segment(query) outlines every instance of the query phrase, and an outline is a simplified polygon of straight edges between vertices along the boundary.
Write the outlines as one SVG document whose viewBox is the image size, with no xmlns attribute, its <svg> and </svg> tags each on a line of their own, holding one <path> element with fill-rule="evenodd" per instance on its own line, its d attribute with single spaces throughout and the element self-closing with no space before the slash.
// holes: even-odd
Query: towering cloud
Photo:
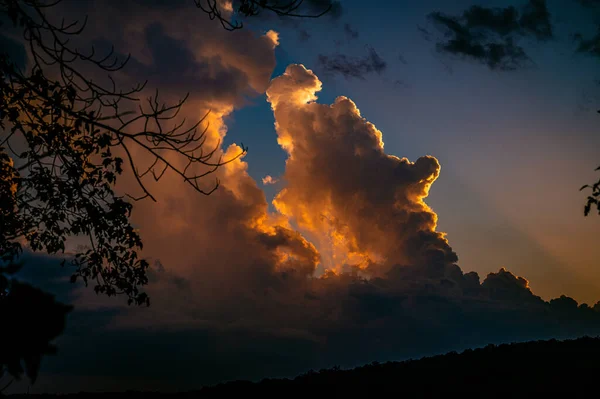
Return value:
<svg viewBox="0 0 600 399">
<path fill-rule="evenodd" d="M 159 202 L 137 202 L 132 215 L 145 243 L 144 255 L 153 261 L 148 290 L 153 301 L 150 309 L 130 308 L 81 288 L 62 296 L 73 300 L 75 309 L 59 345 L 59 356 L 45 362 L 38 389 L 58 390 L 101 389 L 188 389 L 221 380 L 297 374 L 307 369 L 408 357 L 496 342 L 566 336 L 600 331 L 600 316 L 591 308 L 579 307 L 567 298 L 548 303 L 533 294 L 526 280 L 504 269 L 488 275 L 482 282 L 476 273 L 463 273 L 445 235 L 437 230 L 437 214 L 425 203 L 430 187 L 441 174 L 437 159 L 427 155 L 412 161 L 384 153 L 383 133 L 363 117 L 353 100 L 339 96 L 332 105 L 316 102 L 322 84 L 315 74 L 301 65 L 290 65 L 283 75 L 268 81 L 275 65 L 274 50 L 280 40 L 274 31 L 258 36 L 249 31 L 223 32 L 219 26 L 194 24 L 189 12 L 178 5 L 170 9 L 144 2 L 143 13 L 106 13 L 92 29 L 98 29 L 114 15 L 132 20 L 113 20 L 114 32 L 106 32 L 108 39 L 133 50 L 133 69 L 123 71 L 125 78 L 151 76 L 166 96 L 176 96 L 186 87 L 193 93 L 182 115 L 193 121 L 209 111 L 207 137 L 216 145 L 228 132 L 223 118 L 244 103 L 246 96 L 265 92 L 273 110 L 278 141 L 288 154 L 285 171 L 276 187 L 283 187 L 274 199 L 275 213 L 270 212 L 264 193 L 250 176 L 244 158 L 237 159 L 215 172 L 222 186 L 207 198 L 195 192 L 177 176 L 166 174 L 159 184 L 147 183 Z M 44 275 L 40 284 L 51 282 L 53 290 L 73 290 L 73 285 Z M 216 151 L 227 158 L 240 152 L 236 144 Z M 121 189 L 130 184 L 125 176 Z"/>
<path fill-rule="evenodd" d="M 365 120 L 352 100 L 339 96 L 332 105 L 317 104 L 315 93 L 321 89 L 321 83 L 316 76 L 301 65 L 290 65 L 283 76 L 274 79 L 267 91 L 268 100 L 273 108 L 280 145 L 289 153 L 285 176 L 288 186 L 276 196 L 274 203 L 277 210 L 293 220 L 329 254 L 324 266 L 338 271 L 356 269 L 361 269 L 371 276 L 383 276 L 396 266 L 416 266 L 428 269 L 438 279 L 456 268 L 448 267 L 458 260 L 449 245 L 443 234 L 435 231 L 437 216 L 424 202 L 430 186 L 439 175 L 440 165 L 432 156 L 421 157 L 414 162 L 385 154 L 382 133 L 372 124 Z"/>
<path fill-rule="evenodd" d="M 241 158 L 219 170 L 222 187 L 209 197 L 198 197 L 176 178 L 161 186 L 159 204 L 145 203 L 135 211 L 146 245 L 145 254 L 157 260 L 148 287 L 154 303 L 147 309 L 114 308 L 114 302 L 95 302 L 88 291 L 80 291 L 75 314 L 95 320 L 106 314 L 106 305 L 113 306 L 107 326 L 89 333 L 88 342 L 74 331 L 62 341 L 61 356 L 79 351 L 83 345 L 104 348 L 94 353 L 95 367 L 88 367 L 88 374 L 105 375 L 107 368 L 121 375 L 131 375 L 130 367 L 140 371 L 159 389 L 185 389 L 225 379 L 291 375 L 313 368 L 336 365 L 351 366 L 374 360 L 398 359 L 504 341 L 572 336 L 600 331 L 599 313 L 566 297 L 548 303 L 532 293 L 527 281 L 504 269 L 488 275 L 481 283 L 478 274 L 462 272 L 444 234 L 436 230 L 437 215 L 424 203 L 430 186 L 440 174 L 440 164 L 429 155 L 412 162 L 384 153 L 382 132 L 362 117 L 354 102 L 341 96 L 331 105 L 317 103 L 320 80 L 302 65 L 292 65 L 268 85 L 267 98 L 273 108 L 279 143 L 288 153 L 282 189 L 273 201 L 277 212 L 269 213 L 264 194 L 247 172 L 247 163 Z M 156 363 L 147 364 L 135 357 L 150 347 L 160 348 L 153 353 Z M 127 379 L 119 388 L 147 387 L 150 382 Z M 174 362 L 174 352 L 181 367 L 169 372 L 152 366 Z M 115 355 L 124 360 L 116 370 L 112 364 Z M 72 373 L 77 361 L 62 371 Z M 238 151 L 234 144 L 225 153 Z"/>
</svg>

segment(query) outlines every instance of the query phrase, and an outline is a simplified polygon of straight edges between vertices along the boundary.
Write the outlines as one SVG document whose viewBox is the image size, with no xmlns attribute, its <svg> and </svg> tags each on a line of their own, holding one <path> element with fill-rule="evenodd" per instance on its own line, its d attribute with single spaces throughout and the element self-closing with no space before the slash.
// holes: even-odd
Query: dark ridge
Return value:
<svg viewBox="0 0 600 399">
<path fill-rule="evenodd" d="M 158 397 L 162 398 L 223 397 L 241 394 L 246 396 L 282 394 L 295 396 L 299 394 L 321 395 L 328 394 L 353 396 L 360 394 L 370 395 L 384 393 L 406 394 L 410 392 L 410 397 L 438 397 L 442 394 L 453 393 L 471 394 L 480 397 L 513 397 L 528 393 L 565 393 L 582 392 L 597 393 L 597 377 L 600 370 L 600 337 L 584 337 L 578 339 L 561 341 L 555 340 L 495 345 L 489 345 L 483 348 L 466 350 L 461 353 L 453 352 L 442 355 L 400 362 L 374 363 L 348 370 L 342 370 L 336 367 L 317 371 L 310 371 L 293 379 L 265 379 L 259 382 L 233 381 L 191 392 L 168 394 L 152 392 L 86 393 L 63 395 L 9 395 L 16 399 L 23 397 L 78 399 L 82 398 L 99 399 L 109 398 L 114 399 Z"/>
</svg>

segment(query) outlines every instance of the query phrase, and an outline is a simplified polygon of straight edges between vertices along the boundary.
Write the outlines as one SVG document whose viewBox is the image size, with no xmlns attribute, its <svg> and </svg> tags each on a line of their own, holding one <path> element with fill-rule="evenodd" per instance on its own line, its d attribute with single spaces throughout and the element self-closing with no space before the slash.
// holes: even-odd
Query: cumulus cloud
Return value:
<svg viewBox="0 0 600 399">
<path fill-rule="evenodd" d="M 333 105 L 322 105 L 313 101 L 322 84 L 315 75 L 300 65 L 289 66 L 284 75 L 274 80 L 267 91 L 267 97 L 273 108 L 276 121 L 279 142 L 289 155 L 285 175 L 287 186 L 273 201 L 279 212 L 291 218 L 319 242 L 332 244 L 331 267 L 338 268 L 343 265 L 364 269 L 379 275 L 389 271 L 396 264 L 409 265 L 442 264 L 455 262 L 457 258 L 449 246 L 443 234 L 435 232 L 437 216 L 423 201 L 431 185 L 439 175 L 440 165 L 434 157 L 426 156 L 413 162 L 386 154 L 383 149 L 382 133 L 372 124 L 365 120 L 354 103 L 346 97 L 338 97 Z"/>
<path fill-rule="evenodd" d="M 288 155 L 281 190 L 272 201 L 276 212 L 270 211 L 263 191 L 248 173 L 248 163 L 242 157 L 216 171 L 222 186 L 209 197 L 199 195 L 175 175 L 166 174 L 159 184 L 147 183 L 159 202 L 136 202 L 132 217 L 145 243 L 143 255 L 152 260 L 148 290 L 153 302 L 151 308 L 130 308 L 64 280 L 64 270 L 33 258 L 31 271 L 44 267 L 44 273 L 56 270 L 57 279 L 40 272 L 38 284 L 63 293 L 59 296 L 76 307 L 59 342 L 59 355 L 45 362 L 37 389 L 58 390 L 190 389 L 227 379 L 288 375 L 337 364 L 347 367 L 375 360 L 397 359 L 503 341 L 567 336 L 600 331 L 600 316 L 591 308 L 573 307 L 569 297 L 550 304 L 535 296 L 526 280 L 504 269 L 488 275 L 481 283 L 478 274 L 463 272 L 445 234 L 437 230 L 437 214 L 425 203 L 430 189 L 442 171 L 438 160 L 429 154 L 412 161 L 384 152 L 383 133 L 361 115 L 357 105 L 347 97 L 338 97 L 333 104 L 319 104 L 317 96 L 323 82 L 303 65 L 290 65 L 283 75 L 268 81 L 275 66 L 274 47 L 276 34 L 256 35 L 249 31 L 225 32 L 216 24 L 195 24 L 189 9 L 144 3 L 130 12 L 104 12 L 98 21 L 92 14 L 92 32 L 122 48 L 133 48 L 133 68 L 123 78 L 151 76 L 166 96 L 176 96 L 187 87 L 191 102 L 181 115 L 193 120 L 211 110 L 207 135 L 216 144 L 228 133 L 223 117 L 244 104 L 246 96 L 265 92 L 273 111 L 278 142 Z M 226 158 L 240 151 L 236 144 L 218 150 Z M 92 12 L 94 3 L 89 3 L 82 10 Z M 129 185 L 126 175 L 121 188 Z"/>
<path fill-rule="evenodd" d="M 278 182 L 278 179 L 271 177 L 273 176 L 268 175 L 263 178 L 262 177 L 262 181 L 263 185 L 270 185 L 274 184 Z"/>
<path fill-rule="evenodd" d="M 371 47 L 367 47 L 368 54 L 362 57 L 354 57 L 339 53 L 332 55 L 319 54 L 318 58 L 319 66 L 325 73 L 332 74 L 338 74 L 347 79 L 355 78 L 364 80 L 367 75 L 375 73 L 380 75 L 387 69 L 387 62 Z"/>
<path fill-rule="evenodd" d="M 539 41 L 546 41 L 553 38 L 553 30 L 548 9 L 545 0 L 530 0 L 519 9 L 513 6 L 502 8 L 490 8 L 479 6 L 472 6 L 459 16 L 452 16 L 439 12 L 430 13 L 429 18 L 444 32 L 444 38 L 436 44 L 439 51 L 477 61 L 486 65 L 491 69 L 510 70 L 521 68 L 531 61 L 523 46 L 518 44 L 519 39 L 525 37 L 532 37 Z"/>
<path fill-rule="evenodd" d="M 385 153 L 382 132 L 362 117 L 356 104 L 344 96 L 327 105 L 316 102 L 322 84 L 314 73 L 301 65 L 290 65 L 283 74 L 271 81 L 266 92 L 275 116 L 278 141 L 288 154 L 284 179 L 286 184 L 274 199 L 275 213 L 269 212 L 264 193 L 247 173 L 248 164 L 242 158 L 223 167 L 218 173 L 223 186 L 209 197 L 198 197 L 181 182 L 172 178 L 160 187 L 159 203 L 143 202 L 135 209 L 134 217 L 145 241 L 145 255 L 156 261 L 151 271 L 149 290 L 153 305 L 146 309 L 131 309 L 82 289 L 65 296 L 77 304 L 66 334 L 60 342 L 60 357 L 48 361 L 39 385 L 48 390 L 105 387 L 107 375 L 121 376 L 120 382 L 112 382 L 114 389 L 190 389 L 225 379 L 289 376 L 306 370 L 337 365 L 348 367 L 375 360 L 399 359 L 505 341 L 572 336 L 600 331 L 600 315 L 590 307 L 574 306 L 571 298 L 546 303 L 531 291 L 527 280 L 504 269 L 490 274 L 482 282 L 476 272 L 464 273 L 457 264 L 458 259 L 443 233 L 436 231 L 437 216 L 425 202 L 430 187 L 440 175 L 440 163 L 432 155 L 419 158 L 414 162 Z M 69 376 L 68 382 L 59 389 L 56 375 Z M 146 348 L 153 348 L 152 361 L 147 362 Z M 223 151 L 237 151 L 235 144 Z M 80 356 L 87 352 L 92 363 Z M 74 376 L 85 374 L 83 381 Z"/>
</svg>

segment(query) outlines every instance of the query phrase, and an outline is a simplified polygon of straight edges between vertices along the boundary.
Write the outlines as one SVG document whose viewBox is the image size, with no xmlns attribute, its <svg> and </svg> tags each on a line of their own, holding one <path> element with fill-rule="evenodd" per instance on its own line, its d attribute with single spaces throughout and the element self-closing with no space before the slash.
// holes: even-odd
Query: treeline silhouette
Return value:
<svg viewBox="0 0 600 399">
<path fill-rule="evenodd" d="M 528 393 L 564 393 L 571 396 L 576 392 L 587 393 L 594 396 L 598 393 L 598 375 L 600 371 L 600 337 L 584 337 L 578 339 L 561 341 L 555 340 L 495 345 L 491 344 L 483 348 L 465 350 L 461 353 L 453 352 L 442 355 L 400 362 L 373 363 L 349 370 L 343 370 L 338 367 L 308 372 L 291 379 L 265 379 L 259 382 L 243 381 L 233 381 L 191 392 L 168 394 L 153 392 L 91 393 L 68 394 L 61 397 L 68 399 L 114 399 L 158 397 L 164 398 L 228 397 L 232 395 L 297 395 L 301 394 L 314 395 L 332 394 L 336 396 L 346 395 L 392 393 L 414 397 L 438 397 L 443 394 L 454 393 L 470 394 L 479 397 L 513 397 Z M 16 399 L 21 397 L 56 398 L 58 395 L 9 395 Z"/>
</svg>

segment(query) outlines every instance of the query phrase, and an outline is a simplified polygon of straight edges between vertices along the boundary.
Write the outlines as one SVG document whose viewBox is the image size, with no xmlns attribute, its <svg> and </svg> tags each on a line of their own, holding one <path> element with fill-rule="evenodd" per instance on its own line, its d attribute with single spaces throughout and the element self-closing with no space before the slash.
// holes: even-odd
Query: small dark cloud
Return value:
<svg viewBox="0 0 600 399">
<path fill-rule="evenodd" d="M 576 33 L 574 36 L 574 40 L 578 43 L 576 52 L 583 53 L 594 56 L 600 57 L 600 26 L 596 34 L 590 38 L 586 38 L 580 33 Z"/>
<path fill-rule="evenodd" d="M 406 88 L 408 87 L 408 85 L 405 81 L 400 79 L 396 79 L 394 82 L 394 85 L 395 87 Z"/>
<path fill-rule="evenodd" d="M 425 28 L 419 25 L 418 24 L 417 28 L 421 35 L 426 41 L 430 41 L 432 40 L 431 36 L 431 32 Z"/>
<path fill-rule="evenodd" d="M 526 37 L 532 37 L 539 41 L 546 41 L 553 38 L 553 30 L 545 0 L 530 0 L 520 10 L 512 6 L 501 8 L 490 8 L 478 6 L 472 6 L 459 16 L 451 16 L 438 12 L 430 13 L 429 18 L 444 32 L 444 38 L 436 43 L 439 51 L 468 58 L 486 64 L 490 69 L 507 70 L 513 70 L 523 67 L 531 61 L 524 49 L 517 43 L 519 38 Z"/>
<path fill-rule="evenodd" d="M 520 28 L 523 29 L 524 33 L 533 35 L 538 40 L 543 41 L 553 39 L 553 28 L 550 20 L 551 16 L 546 4 L 546 0 L 530 0 L 528 4 L 523 9 L 523 11 L 519 21 Z"/>
<path fill-rule="evenodd" d="M 349 24 L 347 22 L 344 26 L 344 31 L 349 40 L 353 40 L 358 38 L 360 33 Z"/>
<path fill-rule="evenodd" d="M 329 11 L 326 15 L 330 18 L 335 19 L 339 19 L 343 12 L 343 9 L 340 1 L 334 0 L 304 0 L 302 3 L 302 7 L 305 7 L 306 14 L 316 14 L 328 9 L 329 7 Z"/>
<path fill-rule="evenodd" d="M 596 34 L 590 37 L 586 37 L 580 32 L 573 34 L 572 37 L 577 45 L 576 52 L 598 57 L 600 57 L 600 26 L 598 24 Z M 597 17 L 600 10 L 600 0 L 577 0 L 577 3 L 586 8 L 591 9 L 590 12 Z"/>
<path fill-rule="evenodd" d="M 578 1 L 576 2 L 585 7 L 596 7 L 600 6 L 600 0 L 576 0 Z"/>
<path fill-rule="evenodd" d="M 398 58 L 401 63 L 405 65 L 407 64 L 407 62 L 405 58 L 402 54 L 399 54 Z"/>
<path fill-rule="evenodd" d="M 387 62 L 381 58 L 374 48 L 367 46 L 368 54 L 362 57 L 352 57 L 338 53 L 331 56 L 320 54 L 318 58 L 319 65 L 325 73 L 335 74 L 339 74 L 343 76 L 347 79 L 353 78 L 364 79 L 366 75 L 374 73 L 380 75 L 387 67 Z"/>
<path fill-rule="evenodd" d="M 307 30 L 303 29 L 299 29 L 298 32 L 298 39 L 303 42 L 308 41 L 311 37 L 310 33 Z"/>
</svg>

